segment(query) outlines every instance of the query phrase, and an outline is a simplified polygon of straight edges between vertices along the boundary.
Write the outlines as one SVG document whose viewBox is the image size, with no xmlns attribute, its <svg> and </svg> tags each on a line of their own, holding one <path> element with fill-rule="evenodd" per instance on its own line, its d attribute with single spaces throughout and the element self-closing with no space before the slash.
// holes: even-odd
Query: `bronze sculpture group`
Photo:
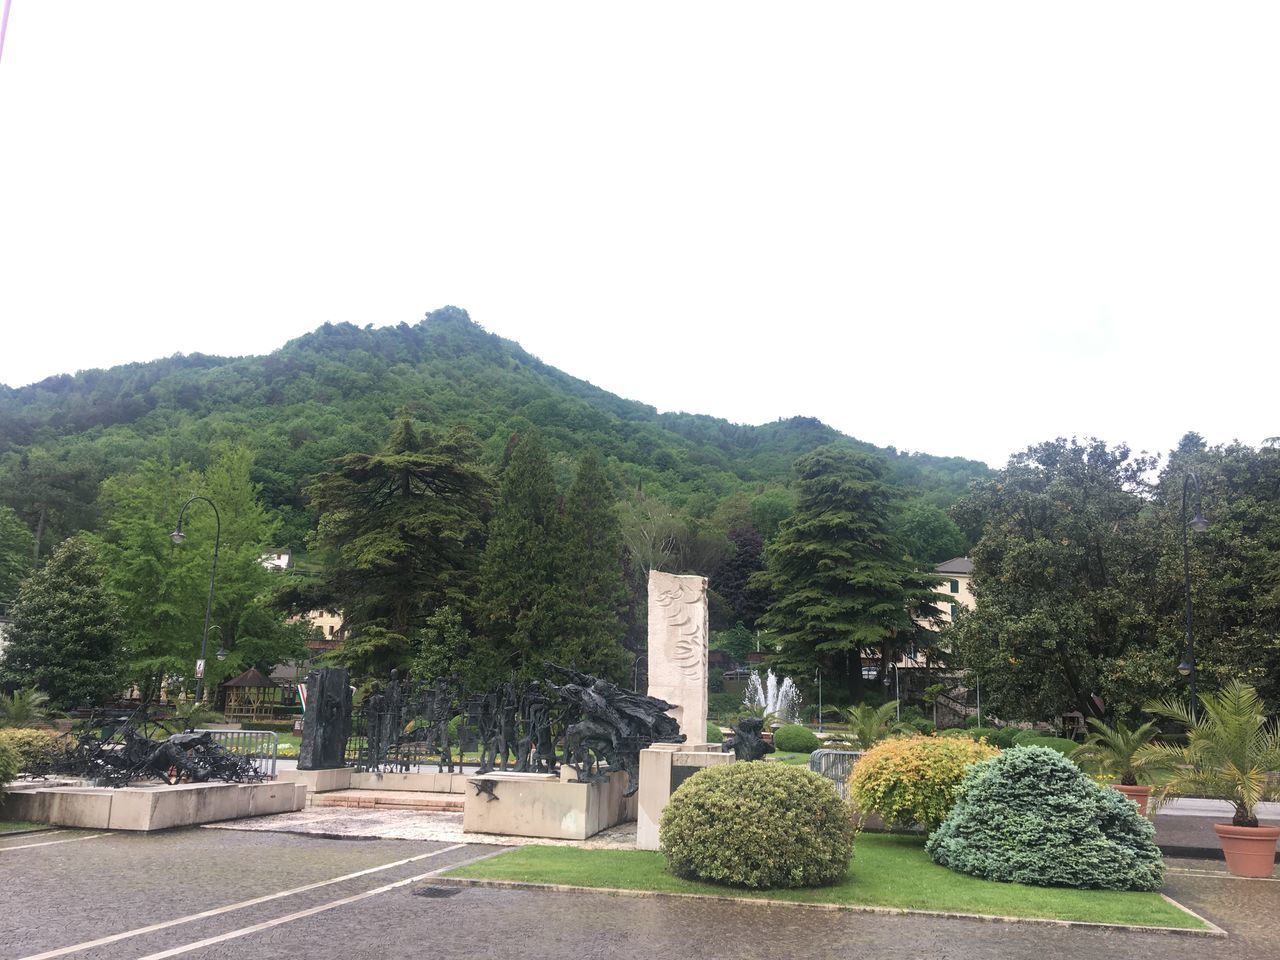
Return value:
<svg viewBox="0 0 1280 960">
<path fill-rule="evenodd" d="M 427 682 L 402 681 L 394 673 L 388 683 L 375 689 L 363 702 L 353 728 L 356 766 L 367 771 L 399 771 L 433 761 L 439 771 L 460 769 L 463 751 L 479 753 L 478 774 L 494 770 L 553 773 L 563 764 L 574 770 L 579 780 L 593 779 L 611 770 L 628 773 L 627 797 L 638 789 L 639 752 L 655 742 L 684 742 L 676 721 L 667 714 L 673 705 L 656 698 L 621 689 L 609 681 L 565 667 L 546 663 L 548 675 L 555 678 L 519 683 L 514 680 L 488 691 L 466 691 L 454 676 Z"/>
</svg>

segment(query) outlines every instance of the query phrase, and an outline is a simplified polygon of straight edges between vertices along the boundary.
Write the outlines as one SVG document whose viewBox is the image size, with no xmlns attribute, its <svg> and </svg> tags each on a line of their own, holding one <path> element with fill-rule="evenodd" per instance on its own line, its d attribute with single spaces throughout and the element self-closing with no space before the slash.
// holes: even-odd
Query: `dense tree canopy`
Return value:
<svg viewBox="0 0 1280 960">
<path fill-rule="evenodd" d="M 796 511 L 781 527 L 767 554 L 767 570 L 754 581 L 771 592 L 773 601 L 758 623 L 769 631 L 768 642 L 777 650 L 772 659 L 775 670 L 807 680 L 820 667 L 832 686 L 843 686 L 851 700 L 861 699 L 863 654 L 874 650 L 883 660 L 909 647 L 917 628 L 912 616 L 936 617 L 934 579 L 917 571 L 889 532 L 894 492 L 886 482 L 884 462 L 867 455 L 825 447 L 801 458 L 795 466 Z"/>
<path fill-rule="evenodd" d="M 1155 554 L 1141 518 L 1152 459 L 1133 456 L 1123 445 L 1112 448 L 1097 439 L 1082 443 L 1062 439 L 1037 445 L 1016 456 L 995 479 L 983 483 L 955 508 L 961 524 L 981 522 L 983 535 L 971 553 L 977 609 L 960 619 L 950 635 L 964 663 L 979 676 L 993 714 L 1009 719 L 1041 719 L 1071 711 L 1100 716 L 1109 704 L 1135 704 L 1152 692 L 1141 683 L 1154 624 L 1142 598 L 1149 594 Z"/>
<path fill-rule="evenodd" d="M 125 629 L 120 607 L 104 585 L 101 564 L 93 546 L 81 538 L 70 538 L 60 545 L 41 569 L 25 581 L 12 611 L 12 620 L 0 660 L 0 683 L 13 687 L 34 687 L 48 695 L 50 706 L 62 710 L 85 705 L 95 705 L 118 694 L 123 683 L 122 658 Z"/>
<path fill-rule="evenodd" d="M 251 480 L 252 455 L 244 448 L 224 447 L 204 472 L 166 458 L 146 461 L 136 471 L 111 478 L 104 484 L 101 501 L 104 522 L 99 540 L 108 585 L 122 607 L 127 633 L 126 678 L 145 692 L 156 692 L 165 679 L 180 688 L 194 683 L 193 674 L 200 647 L 214 548 L 219 548 L 210 630 L 210 652 L 221 646 L 230 652 L 224 663 L 208 657 L 205 685 L 209 688 L 250 666 L 267 667 L 299 655 L 306 627 L 288 626 L 270 601 L 279 578 L 262 566 L 261 558 L 271 545 L 277 525 L 258 498 L 258 490 Z M 179 547 L 169 539 L 184 503 L 194 494 L 210 498 L 218 512 L 201 500 L 191 504 L 184 519 L 185 541 Z"/>
<path fill-rule="evenodd" d="M 35 539 L 15 511 L 8 507 L 0 507 L 0 605 L 7 605 L 16 599 L 20 583 L 31 571 L 34 565 Z"/>
<path fill-rule="evenodd" d="M 350 639 L 345 664 L 362 673 L 386 654 L 392 664 L 407 657 L 412 634 L 438 606 L 470 603 L 491 502 L 490 479 L 478 461 L 479 450 L 469 432 L 457 429 L 441 437 L 416 430 L 409 420 L 401 420 L 384 452 L 341 457 L 306 491 L 320 517 L 316 540 L 327 562 L 325 576 L 327 605 L 342 610 Z"/>
</svg>

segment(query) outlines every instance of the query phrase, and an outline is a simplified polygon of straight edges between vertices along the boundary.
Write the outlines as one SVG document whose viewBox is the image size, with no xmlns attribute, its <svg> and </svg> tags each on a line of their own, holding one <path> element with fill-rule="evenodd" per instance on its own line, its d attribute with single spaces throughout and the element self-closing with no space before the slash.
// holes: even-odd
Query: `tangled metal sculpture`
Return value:
<svg viewBox="0 0 1280 960">
<path fill-rule="evenodd" d="M 73 776 L 93 780 L 98 786 L 123 787 L 138 781 L 155 779 L 170 784 L 215 781 L 238 782 L 259 782 L 266 779 L 249 757 L 229 752 L 213 741 L 211 733 L 183 732 L 170 735 L 162 724 L 148 718 L 146 708 L 140 707 L 128 716 L 93 716 L 81 724 L 79 732 L 65 735 L 75 741 L 64 750 L 53 751 L 47 769 L 34 771 L 40 775 Z M 162 740 L 148 735 L 148 731 L 164 735 Z"/>
<path fill-rule="evenodd" d="M 555 773 L 563 763 L 575 771 L 579 782 L 599 778 L 616 769 L 628 772 L 627 797 L 638 789 L 639 751 L 656 742 L 684 742 L 676 720 L 668 714 L 673 705 L 657 698 L 621 689 L 612 682 L 548 662 L 544 667 L 560 684 L 548 679 L 519 684 L 513 680 L 492 691 L 466 692 L 455 676 L 427 682 L 400 680 L 394 672 L 387 684 L 377 686 L 358 708 L 353 724 L 353 762 L 362 770 L 391 772 L 434 763 L 439 771 L 461 769 L 463 751 L 479 753 L 479 774 L 494 770 Z"/>
</svg>

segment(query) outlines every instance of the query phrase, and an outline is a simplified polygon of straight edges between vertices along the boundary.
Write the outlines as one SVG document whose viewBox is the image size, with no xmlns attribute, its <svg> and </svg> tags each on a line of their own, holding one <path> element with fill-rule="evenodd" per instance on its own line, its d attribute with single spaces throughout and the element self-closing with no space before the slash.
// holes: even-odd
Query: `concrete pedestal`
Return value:
<svg viewBox="0 0 1280 960">
<path fill-rule="evenodd" d="M 310 770 L 281 770 L 278 775 L 278 780 L 288 782 L 304 784 L 310 792 L 317 793 L 348 789 L 352 786 L 353 770 L 347 766 L 342 768 Z"/>
<path fill-rule="evenodd" d="M 351 787 L 355 789 L 365 789 L 387 791 L 408 791 L 463 794 L 466 790 L 467 776 L 462 773 L 354 773 L 351 777 Z"/>
<path fill-rule="evenodd" d="M 248 784 L 212 783 L 124 787 L 118 789 L 91 787 L 57 787 L 13 790 L 5 799 L 2 812 L 5 818 L 48 823 L 52 825 L 98 829 L 149 831 L 300 810 L 305 806 L 306 785 L 298 783 L 265 782 Z"/>
<path fill-rule="evenodd" d="M 733 753 L 725 753 L 704 744 L 655 744 L 640 752 L 640 785 L 637 818 L 637 848 L 647 850 L 659 850 L 659 826 L 662 812 L 676 788 L 698 770 L 711 766 L 735 762 Z"/>
<path fill-rule="evenodd" d="M 584 840 L 612 826 L 636 819 L 637 797 L 623 798 L 628 782 L 627 774 L 620 771 L 609 773 L 607 780 L 589 783 L 573 782 L 574 772 L 565 766 L 559 775 L 493 771 L 483 775 L 468 776 L 463 825 L 464 832 L 576 840 Z M 491 781 L 493 797 L 476 791 L 475 786 L 482 781 Z"/>
</svg>

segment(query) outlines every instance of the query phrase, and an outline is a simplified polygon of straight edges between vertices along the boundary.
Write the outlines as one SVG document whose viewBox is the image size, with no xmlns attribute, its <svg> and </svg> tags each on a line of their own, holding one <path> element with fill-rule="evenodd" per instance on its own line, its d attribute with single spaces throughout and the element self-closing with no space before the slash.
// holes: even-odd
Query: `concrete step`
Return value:
<svg viewBox="0 0 1280 960">
<path fill-rule="evenodd" d="M 396 790 L 351 789 L 327 792 L 313 795 L 310 804 L 315 807 L 329 807 L 416 810 L 427 812 L 464 812 L 464 798 L 461 794 Z"/>
</svg>

